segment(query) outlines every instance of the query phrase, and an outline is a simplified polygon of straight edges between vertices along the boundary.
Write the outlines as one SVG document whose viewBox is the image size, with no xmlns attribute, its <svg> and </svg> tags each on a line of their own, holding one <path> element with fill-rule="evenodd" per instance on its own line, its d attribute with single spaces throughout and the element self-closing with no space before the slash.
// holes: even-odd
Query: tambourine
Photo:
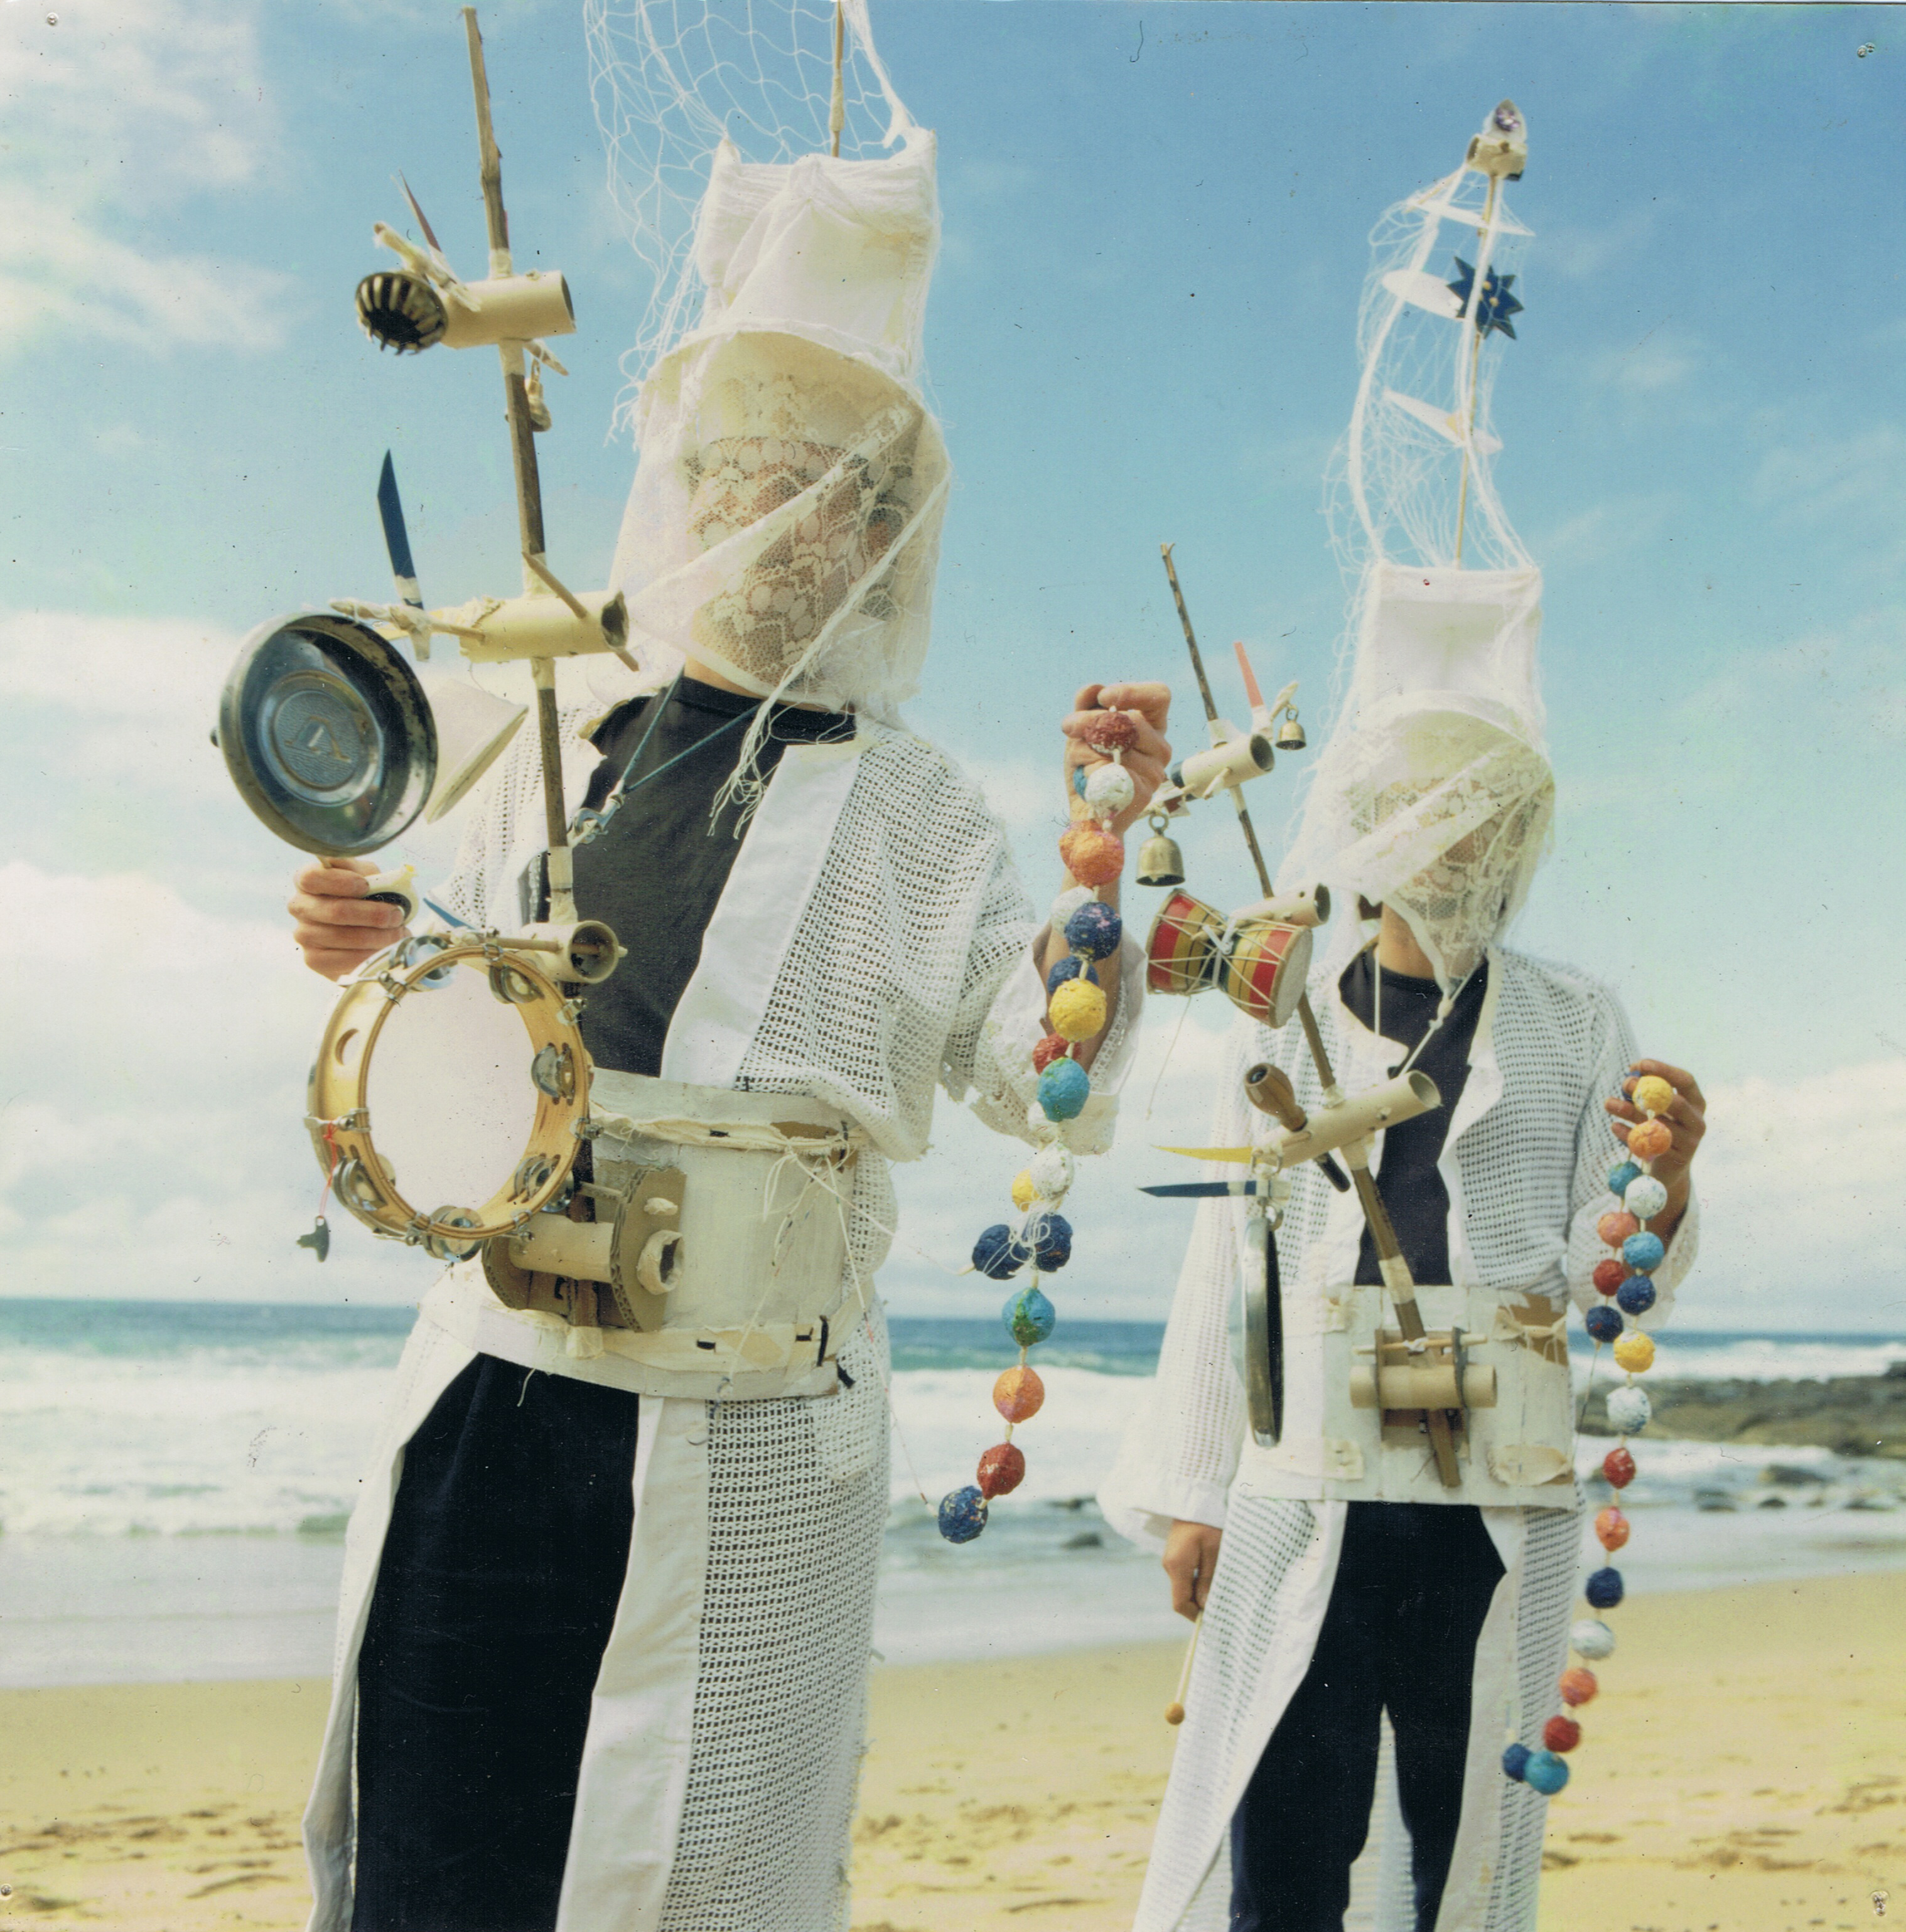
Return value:
<svg viewBox="0 0 1906 1932">
<path fill-rule="evenodd" d="M 375 1233 L 421 1246 L 442 1260 L 465 1258 L 488 1238 L 517 1228 L 566 1189 L 578 1154 L 588 1109 L 591 1065 L 576 1023 L 580 1001 L 570 999 L 557 980 L 593 982 L 607 976 L 619 956 L 613 934 L 596 922 L 506 940 L 494 932 L 411 937 L 369 962 L 343 992 L 327 1023 L 310 1076 L 307 1125 L 336 1199 Z"/>
<path fill-rule="evenodd" d="M 1271 1028 L 1280 1028 L 1291 1018 L 1304 992 L 1310 962 L 1313 937 L 1311 928 L 1262 916 L 1247 917 L 1232 926 L 1213 909 L 1181 891 L 1175 891 L 1164 901 L 1147 942 L 1147 985 L 1154 992 L 1187 996 L 1217 986 L 1240 1009 Z"/>
</svg>

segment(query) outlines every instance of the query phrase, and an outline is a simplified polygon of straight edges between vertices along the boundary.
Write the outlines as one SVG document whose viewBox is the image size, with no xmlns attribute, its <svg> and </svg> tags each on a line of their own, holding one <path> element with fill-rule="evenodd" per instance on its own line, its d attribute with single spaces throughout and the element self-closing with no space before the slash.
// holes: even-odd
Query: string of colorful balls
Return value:
<svg viewBox="0 0 1906 1932">
<path fill-rule="evenodd" d="M 1075 769 L 1073 783 L 1083 811 L 1058 840 L 1061 860 L 1076 885 L 1058 895 L 1049 922 L 1070 949 L 1046 976 L 1048 1033 L 1035 1044 L 1030 1058 L 1038 1082 L 1032 1114 L 1044 1143 L 1013 1183 L 1012 1202 L 1022 1218 L 1016 1227 L 1004 1221 L 984 1228 L 972 1249 L 972 1268 L 991 1281 L 1011 1281 L 1025 1268 L 1029 1277 L 1004 1304 L 1002 1322 L 1019 1351 L 1019 1360 L 997 1378 L 992 1403 L 1005 1424 L 1003 1439 L 981 1454 L 974 1483 L 947 1492 L 938 1508 L 941 1535 L 955 1544 L 971 1541 L 986 1528 L 990 1502 L 1018 1488 L 1025 1474 L 1025 1455 L 1012 1439 L 1016 1426 L 1037 1414 L 1046 1399 L 1043 1381 L 1028 1360 L 1031 1348 L 1051 1337 L 1057 1315 L 1040 1282 L 1070 1259 L 1073 1229 L 1058 1210 L 1075 1180 L 1075 1160 L 1062 1139 L 1063 1125 L 1082 1113 L 1091 1091 L 1089 1074 L 1073 1055 L 1076 1046 L 1103 1031 L 1109 1012 L 1097 967 L 1118 954 L 1123 933 L 1119 914 L 1098 896 L 1124 870 L 1124 844 L 1109 826 L 1135 797 L 1133 780 L 1121 764 L 1122 754 L 1137 742 L 1137 725 L 1128 713 L 1105 712 L 1097 722 L 1091 746 L 1110 762 Z"/>
<path fill-rule="evenodd" d="M 1605 1300 L 1587 1310 L 1583 1326 L 1597 1347 L 1612 1342 L 1614 1360 L 1628 1378 L 1607 1398 L 1607 1421 L 1619 1440 L 1601 1463 L 1602 1476 L 1618 1496 L 1633 1480 L 1637 1468 L 1627 1439 L 1643 1430 L 1652 1416 L 1650 1399 L 1634 1380 L 1655 1363 L 1655 1342 L 1634 1323 L 1654 1305 L 1657 1292 L 1651 1276 L 1664 1258 L 1664 1244 L 1646 1225 L 1667 1207 L 1667 1189 L 1652 1172 L 1652 1164 L 1672 1145 L 1672 1132 L 1661 1116 L 1673 1102 L 1675 1090 L 1666 1079 L 1649 1075 L 1625 1083 L 1625 1091 L 1646 1118 L 1629 1130 L 1626 1156 L 1608 1174 L 1609 1190 L 1622 1204 L 1599 1218 L 1597 1234 L 1613 1252 L 1595 1266 L 1592 1280 Z M 1546 1720 L 1541 1749 L 1512 1741 L 1503 1753 L 1502 1766 L 1506 1774 L 1549 1796 L 1562 1790 L 1571 1775 L 1565 1756 L 1581 1742 L 1583 1728 L 1573 1713 L 1595 1698 L 1599 1686 L 1590 1665 L 1608 1658 L 1616 1648 L 1615 1632 L 1599 1615 L 1577 1620 L 1570 1628 L 1569 1646 L 1580 1662 L 1563 1670 L 1558 1683 L 1563 1708 Z M 1586 1577 L 1583 1592 L 1592 1610 L 1611 1610 L 1622 1601 L 1625 1587 L 1619 1570 L 1605 1563 Z M 1595 1518 L 1595 1534 L 1610 1556 L 1626 1545 L 1631 1523 L 1616 1502 L 1601 1510 Z"/>
</svg>

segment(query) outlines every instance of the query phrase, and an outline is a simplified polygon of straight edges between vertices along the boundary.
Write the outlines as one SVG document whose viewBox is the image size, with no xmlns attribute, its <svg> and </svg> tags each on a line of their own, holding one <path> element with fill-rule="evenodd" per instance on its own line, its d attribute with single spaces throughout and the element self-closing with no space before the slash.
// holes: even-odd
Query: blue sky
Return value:
<svg viewBox="0 0 1906 1932">
<path fill-rule="evenodd" d="M 1560 794 L 1556 850 L 1532 898 L 1521 942 L 1598 970 L 1622 988 L 1649 1051 L 1696 1067 L 1715 1100 L 1709 1258 L 1684 1304 L 1698 1322 L 1898 1329 L 1906 1321 L 1906 1023 L 1893 991 L 1906 729 L 1906 315 L 1905 18 L 1892 8 L 1043 4 L 873 0 L 881 50 L 916 118 L 939 132 L 946 237 L 927 323 L 931 382 L 959 476 L 944 544 L 934 653 L 912 719 L 986 778 L 1041 902 L 1054 879 L 1053 726 L 1079 682 L 1123 675 L 1171 679 L 1185 743 L 1197 721 L 1157 551 L 1170 539 L 1206 644 L 1248 640 L 1266 681 L 1298 676 L 1313 733 L 1323 724 L 1346 590 L 1320 511 L 1322 473 L 1353 394 L 1352 328 L 1371 225 L 1384 206 L 1451 167 L 1485 110 L 1511 94 L 1531 124 L 1518 341 L 1506 345 L 1496 401 L 1502 496 L 1546 578 L 1544 667 Z M 0 1131 L 0 1243 L 5 1292 L 410 1297 L 423 1264 L 344 1229 L 323 1275 L 289 1243 L 316 1205 L 301 1087 L 327 995 L 295 965 L 277 913 L 291 857 L 242 812 L 204 734 L 238 638 L 266 616 L 386 584 L 371 492 L 384 448 L 395 450 L 427 596 L 446 602 L 509 580 L 514 527 L 493 367 L 482 358 L 380 358 L 354 328 L 350 299 L 407 173 L 455 260 L 474 273 L 482 248 L 467 70 L 452 6 L 7 0 L 0 20 L 8 128 L 0 154 L 0 662 L 14 1034 Z M 518 260 L 566 272 L 579 316 L 542 450 L 554 562 L 573 583 L 602 577 L 634 458 L 608 425 L 647 285 L 605 192 L 578 5 L 518 0 L 483 10 Z M 1143 1104 L 1179 1015 L 1156 1011 L 1124 1146 L 1080 1187 L 1076 1312 L 1161 1312 L 1184 1230 L 1130 1192 L 1199 1121 L 1222 1015 L 1193 1010 L 1146 1121 Z M 1002 1192 L 1013 1154 L 943 1112 L 939 1161 L 905 1177 L 908 1242 L 889 1275 L 899 1306 L 953 1312 L 971 1300 L 914 1251 L 958 1264 L 975 1190 Z M 1248 884 L 1234 832 L 1214 820 L 1185 834 L 1194 887 L 1224 903 Z M 1256 812 L 1274 847 L 1295 794 L 1289 764 L 1257 788 Z"/>
</svg>

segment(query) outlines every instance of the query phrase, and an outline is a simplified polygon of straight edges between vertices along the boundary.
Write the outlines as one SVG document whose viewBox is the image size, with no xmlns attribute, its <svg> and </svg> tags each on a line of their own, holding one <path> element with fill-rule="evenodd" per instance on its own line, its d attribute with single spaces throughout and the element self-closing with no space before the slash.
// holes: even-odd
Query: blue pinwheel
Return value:
<svg viewBox="0 0 1906 1932">
<path fill-rule="evenodd" d="M 1490 272 L 1484 277 L 1481 292 L 1475 304 L 1475 322 L 1478 332 L 1484 336 L 1494 330 L 1514 340 L 1516 332 L 1508 318 L 1523 310 L 1523 304 L 1510 292 L 1515 275 L 1499 277 Z M 1469 314 L 1475 278 L 1475 268 L 1459 256 L 1454 256 L 1458 278 L 1446 284 L 1461 305 L 1459 313 Z"/>
</svg>

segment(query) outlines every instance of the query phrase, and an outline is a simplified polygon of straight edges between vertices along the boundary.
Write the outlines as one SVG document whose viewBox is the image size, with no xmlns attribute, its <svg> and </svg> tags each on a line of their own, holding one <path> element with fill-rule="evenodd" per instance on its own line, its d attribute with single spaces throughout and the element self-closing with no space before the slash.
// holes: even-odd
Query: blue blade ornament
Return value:
<svg viewBox="0 0 1906 1932">
<path fill-rule="evenodd" d="M 1167 1184 L 1142 1186 L 1138 1190 L 1153 1197 L 1176 1198 L 1211 1198 L 1231 1196 L 1253 1197 L 1259 1192 L 1259 1184 L 1251 1179 Z"/>
<path fill-rule="evenodd" d="M 1524 305 L 1510 292 L 1515 275 L 1498 277 L 1492 272 L 1484 276 L 1481 292 L 1475 302 L 1474 322 L 1479 333 L 1485 337 L 1492 332 L 1500 332 L 1514 340 L 1516 332 L 1507 318 L 1523 311 Z M 1454 257 L 1459 274 L 1445 286 L 1459 298 L 1464 315 L 1469 314 L 1475 278 L 1475 268 L 1459 256 Z"/>
<path fill-rule="evenodd" d="M 386 545 L 399 598 L 406 604 L 421 610 L 424 607 L 407 532 L 391 453 L 386 451 L 377 490 L 377 502 Z"/>
</svg>

